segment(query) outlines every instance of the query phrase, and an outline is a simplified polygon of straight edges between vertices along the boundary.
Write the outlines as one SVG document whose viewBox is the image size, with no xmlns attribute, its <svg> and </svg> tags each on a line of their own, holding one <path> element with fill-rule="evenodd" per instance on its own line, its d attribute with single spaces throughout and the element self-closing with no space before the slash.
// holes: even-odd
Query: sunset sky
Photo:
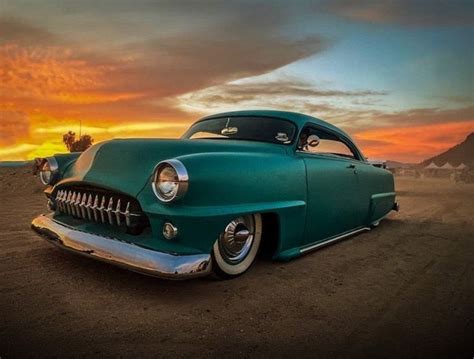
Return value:
<svg viewBox="0 0 474 359">
<path fill-rule="evenodd" d="M 62 135 L 69 130 L 78 131 L 82 120 L 82 133 L 90 134 L 97 142 L 116 137 L 177 137 L 195 120 L 206 114 L 230 110 L 270 108 L 303 112 L 323 119 L 343 128 L 350 133 L 368 157 L 413 162 L 417 162 L 446 149 L 463 140 L 474 128 L 474 1 L 266 1 L 40 1 L 2 0 L 0 4 L 0 160 L 21 160 L 63 152 Z"/>
</svg>

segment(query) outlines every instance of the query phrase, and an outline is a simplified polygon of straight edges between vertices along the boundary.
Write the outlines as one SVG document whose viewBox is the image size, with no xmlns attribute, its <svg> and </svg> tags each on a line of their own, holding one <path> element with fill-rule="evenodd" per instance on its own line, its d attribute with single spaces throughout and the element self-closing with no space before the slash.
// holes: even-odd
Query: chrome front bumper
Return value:
<svg viewBox="0 0 474 359">
<path fill-rule="evenodd" d="M 177 255 L 155 251 L 132 244 L 94 234 L 83 232 L 55 221 L 51 215 L 41 215 L 34 219 L 31 225 L 32 229 L 52 244 L 70 251 L 123 267 L 136 272 L 168 279 L 185 279 L 207 275 L 211 268 L 211 259 L 209 254 Z"/>
</svg>

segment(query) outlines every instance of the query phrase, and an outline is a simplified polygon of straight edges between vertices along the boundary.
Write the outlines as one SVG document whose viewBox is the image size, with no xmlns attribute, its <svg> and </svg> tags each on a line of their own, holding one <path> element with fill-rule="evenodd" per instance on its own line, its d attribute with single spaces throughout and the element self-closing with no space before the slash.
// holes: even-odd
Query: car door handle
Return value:
<svg viewBox="0 0 474 359">
<path fill-rule="evenodd" d="M 356 166 L 353 164 L 349 164 L 346 168 L 350 169 L 354 169 Z"/>
</svg>

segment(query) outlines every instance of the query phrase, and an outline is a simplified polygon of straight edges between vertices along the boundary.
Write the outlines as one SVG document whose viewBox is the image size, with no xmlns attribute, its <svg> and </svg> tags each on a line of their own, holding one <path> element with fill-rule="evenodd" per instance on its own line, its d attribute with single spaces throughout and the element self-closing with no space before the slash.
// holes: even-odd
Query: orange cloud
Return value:
<svg viewBox="0 0 474 359">
<path fill-rule="evenodd" d="M 379 129 L 359 132 L 354 136 L 361 147 L 365 155 L 370 158 L 396 160 L 406 162 L 419 162 L 436 154 L 442 152 L 459 143 L 470 133 L 474 131 L 474 121 L 467 121 L 465 122 L 458 122 L 439 124 L 404 127 Z"/>
<path fill-rule="evenodd" d="M 228 83 L 230 81 L 264 74 L 324 50 L 328 45 L 328 40 L 316 35 L 298 39 L 280 35 L 285 25 L 285 12 L 269 14 L 266 7 L 243 7 L 235 5 L 230 13 L 238 17 L 230 21 L 219 21 L 212 27 L 199 26 L 188 31 L 168 31 L 148 37 L 139 32 L 123 41 L 102 41 L 103 48 L 97 48 L 64 39 L 46 29 L 13 19 L 0 18 L 0 100 L 0 159 L 28 159 L 63 151 L 62 134 L 70 130 L 78 132 L 80 120 L 84 133 L 92 134 L 96 142 L 115 137 L 176 137 L 198 116 L 188 113 L 194 111 L 210 112 L 222 105 L 230 106 L 234 109 L 272 107 L 318 115 L 355 134 L 369 156 L 412 161 L 432 155 L 458 142 L 472 129 L 473 107 L 451 109 L 416 109 L 403 112 L 387 112 L 371 110 L 371 96 L 373 101 L 388 94 L 369 90 L 357 92 L 315 89 L 310 84 L 287 82 L 248 85 L 244 88 Z M 363 20 L 379 16 L 371 11 L 356 15 Z M 362 127 L 373 130 L 359 131 Z"/>
<path fill-rule="evenodd" d="M 24 47 L 11 43 L 0 46 L 0 91 L 7 97 L 24 99 L 35 98 L 66 103 L 89 103 L 106 102 L 139 97 L 140 93 L 129 93 L 123 92 L 113 93 L 103 90 L 107 84 L 107 79 L 115 69 L 112 64 L 105 64 L 92 66 L 87 61 L 77 58 L 71 49 L 56 46 L 38 47 Z"/>
<path fill-rule="evenodd" d="M 228 80 L 269 71 L 322 50 L 326 44 L 317 36 L 297 40 L 273 35 L 282 22 L 276 18 L 267 24 L 254 15 L 254 10 L 237 15 L 248 19 L 245 34 L 234 36 L 241 28 L 241 21 L 229 23 L 218 32 L 203 30 L 180 34 L 163 34 L 158 39 L 148 38 L 135 42 L 111 45 L 104 49 L 98 49 L 75 42 L 68 41 L 44 28 L 30 24 L 17 18 L 0 17 L 0 82 L 0 159 L 29 159 L 40 153 L 50 154 L 62 149 L 61 135 L 71 129 L 77 133 L 81 121 L 85 133 L 91 134 L 97 142 L 112 137 L 155 136 L 173 137 L 180 135 L 195 116 L 180 109 L 176 96 Z M 249 58 L 240 54 L 254 52 L 256 47 L 259 51 Z M 221 37 L 229 38 L 229 44 L 221 46 Z M 260 47 L 263 42 L 269 46 Z"/>
<path fill-rule="evenodd" d="M 85 63 L 70 59 L 72 53 L 68 50 L 55 47 L 37 48 L 21 47 L 14 44 L 8 44 L 0 47 L 1 66 L 2 70 L 1 75 L 1 86 L 14 94 L 30 96 L 48 96 L 74 90 L 97 86 L 97 78 L 100 74 L 100 70 L 88 68 Z"/>
</svg>

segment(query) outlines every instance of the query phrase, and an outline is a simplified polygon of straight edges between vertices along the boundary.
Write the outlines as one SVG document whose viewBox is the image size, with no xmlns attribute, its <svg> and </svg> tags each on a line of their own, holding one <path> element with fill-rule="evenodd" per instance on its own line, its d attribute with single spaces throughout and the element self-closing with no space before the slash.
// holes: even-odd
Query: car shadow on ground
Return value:
<svg viewBox="0 0 474 359">
<path fill-rule="evenodd" d="M 335 251 L 345 251 L 347 245 L 356 247 L 358 242 L 374 238 L 371 234 L 383 235 L 404 224 L 401 220 L 387 218 L 380 225 L 371 231 L 358 234 L 336 243 L 324 247 L 287 262 L 275 261 L 269 258 L 259 258 L 249 270 L 241 276 L 230 280 L 220 280 L 210 276 L 185 280 L 170 280 L 141 274 L 103 262 L 72 253 L 66 252 L 52 246 L 47 245 L 35 257 L 39 262 L 39 266 L 47 269 L 50 276 L 57 276 L 59 281 L 69 281 L 72 286 L 86 286 L 100 290 L 100 288 L 113 288 L 115 292 L 120 291 L 146 296 L 173 297 L 177 295 L 190 295 L 196 298 L 209 296 L 209 290 L 217 291 L 242 285 L 253 285 L 257 291 L 259 282 L 268 283 L 279 275 L 287 279 L 292 277 L 297 278 L 309 275 L 306 264 L 313 261 L 318 261 Z M 277 284 L 282 282 L 272 281 Z"/>
</svg>

